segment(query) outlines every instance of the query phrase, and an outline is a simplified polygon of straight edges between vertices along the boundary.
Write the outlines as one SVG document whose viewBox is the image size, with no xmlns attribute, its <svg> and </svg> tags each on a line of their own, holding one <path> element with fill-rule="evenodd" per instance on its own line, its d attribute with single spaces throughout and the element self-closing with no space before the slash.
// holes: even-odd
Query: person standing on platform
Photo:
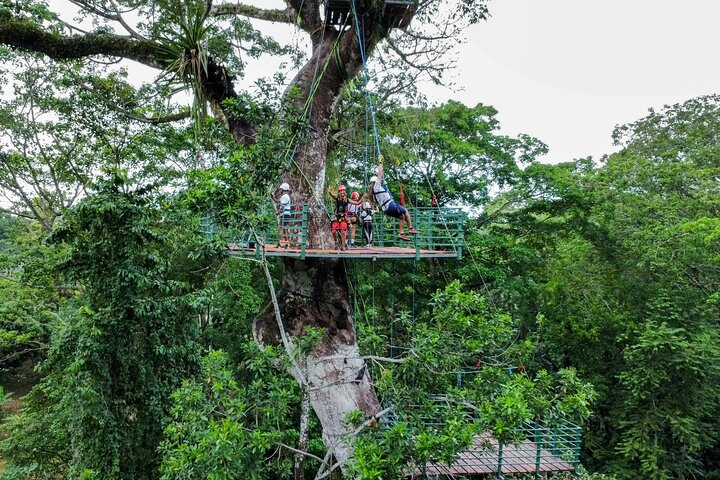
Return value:
<svg viewBox="0 0 720 480">
<path fill-rule="evenodd" d="M 347 191 L 345 185 L 338 185 L 337 190 L 337 195 L 335 195 L 331 188 L 328 188 L 328 193 L 335 202 L 334 216 L 331 225 L 334 240 L 338 249 L 342 251 L 347 250 L 348 246 L 347 240 L 348 228 L 348 211 L 350 205 L 360 205 L 361 201 L 351 199 L 347 199 L 346 194 Z"/>
<path fill-rule="evenodd" d="M 360 207 L 359 215 L 359 220 L 362 225 L 363 237 L 365 244 L 365 246 L 369 248 L 372 247 L 372 231 L 373 227 L 372 223 L 373 219 L 373 211 L 371 203 L 365 200 Z"/>
<path fill-rule="evenodd" d="M 399 219 L 399 226 L 398 237 L 403 240 L 409 241 L 410 237 L 404 234 L 404 226 L 406 222 L 408 226 L 408 233 L 418 235 L 419 231 L 413 228 L 411 218 L 407 209 L 394 201 L 388 191 L 382 186 L 383 170 L 383 158 L 381 154 L 378 160 L 377 175 L 370 178 L 369 195 L 379 206 L 382 212 L 386 215 Z"/>
<path fill-rule="evenodd" d="M 289 248 L 290 241 L 289 234 L 289 226 L 291 225 L 293 218 L 293 213 L 291 209 L 290 187 L 288 183 L 283 182 L 276 191 L 275 194 L 271 194 L 272 200 L 277 204 L 276 215 L 278 222 L 278 248 L 285 249 Z"/>
<path fill-rule="evenodd" d="M 357 192 L 353 192 L 351 195 L 348 207 L 348 218 L 350 231 L 349 246 L 354 248 L 355 244 L 355 240 L 356 232 L 359 221 L 358 216 L 361 207 L 360 196 Z"/>
<path fill-rule="evenodd" d="M 334 215 L 331 225 L 333 237 L 337 248 L 342 251 L 347 250 L 347 234 L 348 224 L 347 211 L 349 203 L 346 197 L 346 189 L 344 185 L 337 185 L 337 195 L 335 195 L 331 188 L 328 188 L 328 193 L 335 202 Z"/>
</svg>

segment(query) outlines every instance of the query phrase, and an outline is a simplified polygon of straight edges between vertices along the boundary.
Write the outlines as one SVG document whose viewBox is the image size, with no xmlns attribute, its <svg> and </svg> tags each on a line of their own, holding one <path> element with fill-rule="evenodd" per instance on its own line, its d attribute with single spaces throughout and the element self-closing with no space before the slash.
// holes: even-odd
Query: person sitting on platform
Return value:
<svg viewBox="0 0 720 480">
<path fill-rule="evenodd" d="M 372 229 L 373 211 L 371 203 L 365 200 L 360 207 L 359 215 L 359 221 L 361 222 L 363 230 L 363 238 L 365 242 L 365 247 L 372 248 Z"/>
<path fill-rule="evenodd" d="M 413 234 L 417 234 L 420 232 L 413 227 L 410 215 L 406 208 L 396 203 L 392 198 L 389 192 L 382 186 L 383 166 L 383 158 L 381 154 L 378 160 L 377 175 L 370 178 L 369 195 L 379 205 L 382 212 L 387 215 L 399 219 L 399 231 L 398 237 L 403 240 L 409 241 L 410 237 L 404 234 L 404 224 L 407 223 L 408 227 L 408 233 Z"/>
<path fill-rule="evenodd" d="M 272 199 L 277 205 L 276 216 L 278 219 L 278 248 L 285 249 L 289 248 L 290 240 L 289 227 L 291 226 L 293 219 L 293 213 L 291 209 L 290 187 L 288 183 L 283 182 L 275 193 L 270 195 Z"/>
</svg>

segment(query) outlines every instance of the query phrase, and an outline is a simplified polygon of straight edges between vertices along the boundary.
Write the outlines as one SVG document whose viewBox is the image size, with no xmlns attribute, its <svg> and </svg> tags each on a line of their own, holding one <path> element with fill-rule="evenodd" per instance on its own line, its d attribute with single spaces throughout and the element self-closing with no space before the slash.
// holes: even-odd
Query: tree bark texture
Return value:
<svg viewBox="0 0 720 480">
<path fill-rule="evenodd" d="M 324 336 L 307 357 L 297 362 L 306 366 L 305 374 L 310 402 L 322 425 L 324 442 L 339 462 L 346 462 L 352 455 L 350 434 L 354 428 L 346 422 L 348 413 L 358 410 L 371 417 L 381 409 L 364 362 L 360 357 L 351 311 L 344 266 L 340 259 L 313 259 L 303 261 L 288 259 L 281 289 L 278 293 L 278 303 L 285 331 L 292 337 L 301 337 L 308 327 L 324 329 Z M 268 305 L 256 319 L 253 328 L 256 340 L 263 345 L 281 343 L 273 305 Z M 290 372 L 301 382 L 292 368 Z"/>
<path fill-rule="evenodd" d="M 341 464 L 346 464 L 353 454 L 351 435 L 355 427 L 347 423 L 348 413 L 359 410 L 368 418 L 380 412 L 380 405 L 359 351 L 351 309 L 349 290 L 343 260 L 336 258 L 313 258 L 304 260 L 286 259 L 282 288 L 278 293 L 278 302 L 285 330 L 291 336 L 300 337 L 308 327 L 322 328 L 325 333 L 313 351 L 298 363 L 308 366 L 306 372 L 310 402 L 322 426 L 324 442 Z M 358 74 L 362 66 L 359 42 L 354 28 L 341 33 L 329 28 L 313 42 L 313 56 L 290 84 L 300 90 L 298 109 L 309 105 L 310 131 L 305 142 L 296 145 L 294 158 L 295 166 L 287 178 L 296 197 L 309 205 L 308 241 L 311 248 L 326 248 L 332 244 L 329 221 L 324 205 L 325 173 L 328 141 L 327 136 L 331 114 L 344 82 Z M 280 344 L 279 334 L 273 305 L 268 305 L 254 323 L 254 335 L 261 344 Z"/>
<path fill-rule="evenodd" d="M 301 452 L 306 452 L 308 448 L 309 434 L 310 400 L 307 388 L 303 388 L 303 394 L 301 402 L 301 407 L 299 429 L 299 437 L 297 447 Z M 295 456 L 294 471 L 294 480 L 304 480 L 304 473 L 305 457 L 304 453 L 297 452 Z"/>
</svg>

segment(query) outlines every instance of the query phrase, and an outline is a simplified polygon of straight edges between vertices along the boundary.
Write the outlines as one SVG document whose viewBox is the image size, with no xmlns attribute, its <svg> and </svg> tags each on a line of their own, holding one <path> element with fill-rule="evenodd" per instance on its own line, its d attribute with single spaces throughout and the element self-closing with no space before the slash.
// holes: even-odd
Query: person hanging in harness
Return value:
<svg viewBox="0 0 720 480">
<path fill-rule="evenodd" d="M 365 200 L 360 207 L 360 210 L 358 216 L 360 221 L 362 225 L 363 237 L 366 247 L 371 248 L 372 246 L 372 231 L 373 211 L 371 203 Z"/>
<path fill-rule="evenodd" d="M 410 237 L 404 234 L 404 224 L 407 223 L 409 233 L 414 235 L 420 233 L 412 225 L 412 221 L 408 210 L 394 201 L 389 192 L 382 186 L 383 166 L 383 158 L 381 154 L 378 160 L 377 175 L 370 178 L 369 193 L 370 197 L 379 205 L 382 212 L 387 215 L 399 219 L 399 224 L 398 237 L 403 240 L 409 241 Z"/>
</svg>

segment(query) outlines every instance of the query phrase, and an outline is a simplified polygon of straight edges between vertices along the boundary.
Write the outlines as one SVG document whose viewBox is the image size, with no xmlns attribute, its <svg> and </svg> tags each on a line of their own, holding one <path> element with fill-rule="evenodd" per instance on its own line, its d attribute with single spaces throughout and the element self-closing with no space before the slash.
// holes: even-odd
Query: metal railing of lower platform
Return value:
<svg viewBox="0 0 720 480">
<path fill-rule="evenodd" d="M 419 474 L 424 478 L 439 478 L 472 477 L 494 475 L 499 479 L 515 475 L 531 475 L 536 479 L 547 478 L 552 475 L 565 473 L 580 474 L 581 427 L 566 419 L 554 419 L 550 421 L 528 421 L 513 430 L 506 440 L 500 441 L 489 432 L 476 436 L 469 448 L 459 453 L 451 465 L 432 461 L 421 467 Z M 442 431 L 444 427 L 442 416 L 428 416 L 416 411 L 412 420 L 401 418 L 392 411 L 380 421 L 381 429 L 375 434 L 382 435 L 382 429 L 390 428 L 399 421 L 406 421 L 411 429 L 413 423 L 418 422 L 428 429 Z M 476 410 L 467 410 L 466 418 L 469 425 L 477 419 Z M 439 408 L 443 404 L 449 408 L 453 403 L 441 396 L 435 399 Z"/>
</svg>

